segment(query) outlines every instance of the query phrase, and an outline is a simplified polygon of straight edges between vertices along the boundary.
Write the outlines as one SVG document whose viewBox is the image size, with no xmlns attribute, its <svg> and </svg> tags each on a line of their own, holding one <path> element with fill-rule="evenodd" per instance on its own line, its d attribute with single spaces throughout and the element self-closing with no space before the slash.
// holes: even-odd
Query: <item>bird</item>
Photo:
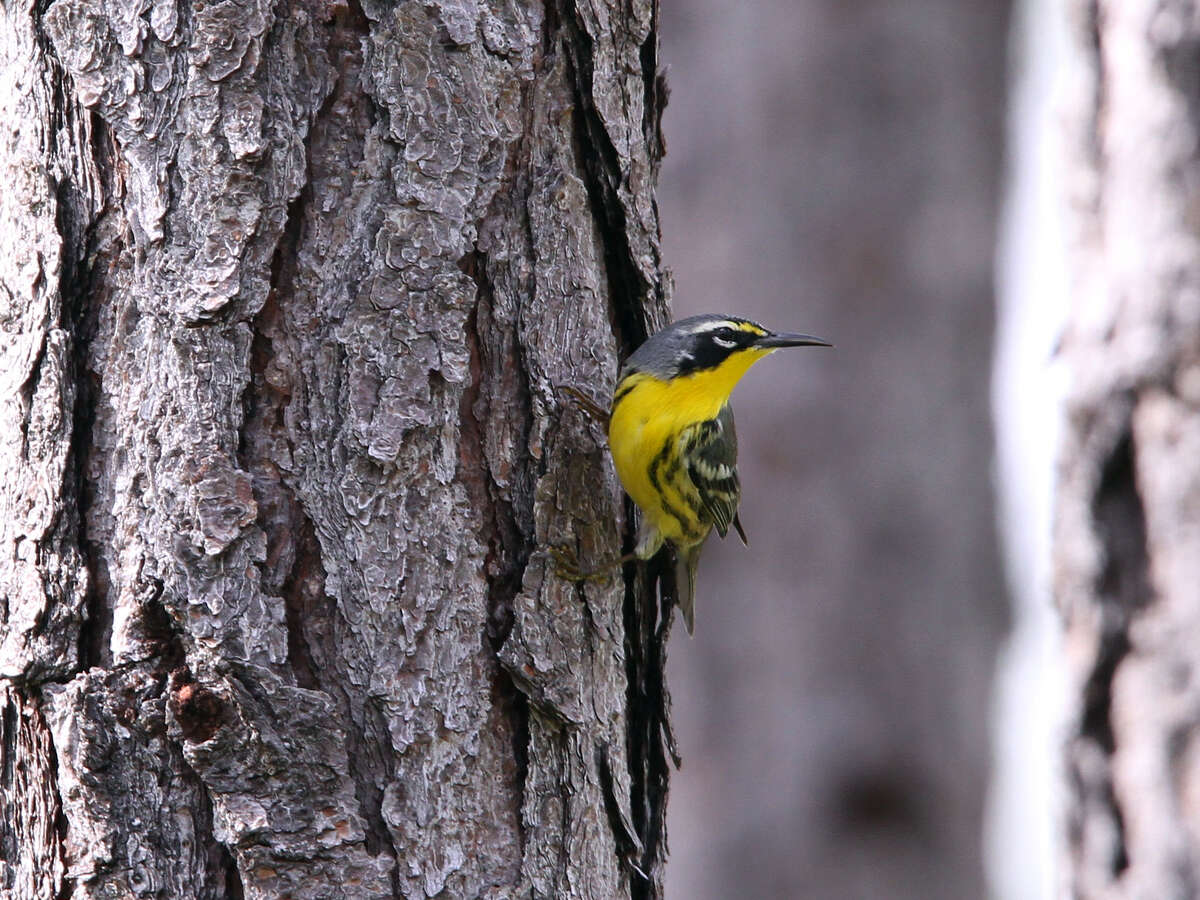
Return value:
<svg viewBox="0 0 1200 900">
<path fill-rule="evenodd" d="M 738 512 L 741 492 L 737 466 L 737 440 L 730 398 L 733 389 L 754 363 L 781 348 L 807 346 L 833 347 L 828 341 L 811 335 L 771 331 L 756 322 L 733 315 L 707 314 L 680 319 L 652 335 L 627 358 L 619 373 L 607 418 L 609 446 L 618 478 L 642 514 L 634 550 L 600 569 L 638 560 L 649 560 L 667 543 L 675 550 L 676 599 L 689 635 L 693 634 L 696 576 L 702 546 L 713 529 L 724 539 L 732 526 L 744 544 L 749 545 Z M 590 575 L 570 565 L 569 555 L 559 554 L 560 570 L 582 578 Z M 600 407 L 572 391 L 585 407 Z"/>
</svg>

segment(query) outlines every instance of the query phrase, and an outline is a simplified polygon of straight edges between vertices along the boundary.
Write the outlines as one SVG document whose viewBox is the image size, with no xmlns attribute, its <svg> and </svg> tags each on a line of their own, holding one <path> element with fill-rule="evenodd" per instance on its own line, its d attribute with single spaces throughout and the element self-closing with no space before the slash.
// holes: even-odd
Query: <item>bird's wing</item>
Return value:
<svg viewBox="0 0 1200 900">
<path fill-rule="evenodd" d="M 698 426 L 692 439 L 696 442 L 686 456 L 688 474 L 699 495 L 701 503 L 721 537 L 725 537 L 732 522 L 745 540 L 737 514 L 740 497 L 740 483 L 736 467 L 737 443 L 733 417 L 730 407 L 726 404 L 715 419 Z"/>
</svg>

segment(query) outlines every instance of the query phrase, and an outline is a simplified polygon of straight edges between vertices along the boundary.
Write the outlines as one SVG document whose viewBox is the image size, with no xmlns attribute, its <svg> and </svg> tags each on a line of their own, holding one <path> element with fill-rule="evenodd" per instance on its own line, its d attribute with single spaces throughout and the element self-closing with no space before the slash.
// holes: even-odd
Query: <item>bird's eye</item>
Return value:
<svg viewBox="0 0 1200 900">
<path fill-rule="evenodd" d="M 722 327 L 715 330 L 712 334 L 712 339 L 716 345 L 726 348 L 732 348 L 737 344 L 735 331 L 728 327 Z"/>
</svg>

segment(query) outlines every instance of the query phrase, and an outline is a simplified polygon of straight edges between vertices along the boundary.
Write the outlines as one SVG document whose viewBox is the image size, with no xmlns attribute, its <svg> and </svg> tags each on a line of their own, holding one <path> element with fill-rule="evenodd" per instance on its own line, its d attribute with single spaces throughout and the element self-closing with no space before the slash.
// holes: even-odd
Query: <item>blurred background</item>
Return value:
<svg viewBox="0 0 1200 900">
<path fill-rule="evenodd" d="M 1046 366 L 1051 331 L 1037 287 L 996 270 L 1027 271 L 1030 254 L 1053 243 L 1037 230 L 1039 193 L 1052 176 L 1045 136 L 1053 131 L 1047 90 L 1061 28 L 1039 0 L 925 0 L 901 4 L 882 0 L 675 0 L 662 4 L 662 40 L 672 94 L 663 120 L 668 143 L 659 196 L 667 263 L 675 275 L 675 316 L 724 310 L 832 340 L 836 350 L 788 350 L 757 366 L 735 393 L 748 547 L 712 539 L 701 565 L 694 640 L 676 628 L 668 669 L 684 763 L 672 784 L 667 897 L 673 900 L 748 898 L 1005 898 L 1051 897 L 1050 744 L 1043 657 L 1051 652 L 1052 617 L 1042 595 L 1036 540 L 1046 523 L 1051 435 L 1029 424 L 1028 410 L 1054 417 L 1048 399 L 1021 377 Z M 1005 544 L 1011 577 L 1006 580 L 997 521 L 1014 522 L 1017 539 Z M 993 360 L 997 366 L 995 412 L 1004 434 L 998 447 L 993 422 Z"/>
</svg>

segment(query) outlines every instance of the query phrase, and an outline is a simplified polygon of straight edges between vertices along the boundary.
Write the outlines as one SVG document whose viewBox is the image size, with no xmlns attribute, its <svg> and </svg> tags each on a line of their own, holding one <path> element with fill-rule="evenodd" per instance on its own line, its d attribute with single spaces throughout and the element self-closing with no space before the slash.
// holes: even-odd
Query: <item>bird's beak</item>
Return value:
<svg viewBox="0 0 1200 900">
<path fill-rule="evenodd" d="M 808 346 L 818 346 L 833 347 L 831 343 L 821 338 L 805 334 L 791 333 L 774 333 L 763 336 L 756 341 L 754 346 L 765 349 L 775 349 L 785 347 Z"/>
</svg>

